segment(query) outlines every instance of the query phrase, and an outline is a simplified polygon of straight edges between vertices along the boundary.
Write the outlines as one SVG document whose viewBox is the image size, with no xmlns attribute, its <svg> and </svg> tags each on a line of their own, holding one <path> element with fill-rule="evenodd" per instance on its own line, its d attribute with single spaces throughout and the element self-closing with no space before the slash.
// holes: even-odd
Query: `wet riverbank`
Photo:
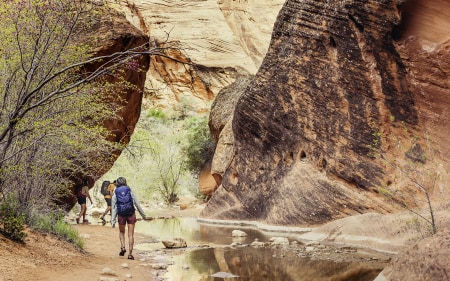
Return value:
<svg viewBox="0 0 450 281">
<path fill-rule="evenodd" d="M 210 221 L 189 217 L 182 218 L 162 218 L 151 221 L 140 222 L 136 227 L 136 232 L 155 237 L 155 242 L 135 245 L 140 251 L 155 252 L 161 257 L 166 256 L 166 260 L 160 260 L 167 265 L 167 272 L 162 279 L 191 281 L 204 280 L 230 280 L 228 278 L 239 281 L 256 280 L 260 281 L 279 280 L 348 280 L 346 276 L 357 276 L 359 281 L 373 280 L 386 265 L 390 259 L 389 255 L 368 249 L 310 241 L 302 241 L 298 236 L 310 230 L 302 228 L 286 228 L 263 226 L 261 230 L 252 223 L 244 222 L 237 223 L 230 222 Z M 161 240 L 171 240 L 180 237 L 187 241 L 187 248 L 169 250 L 163 248 Z M 232 237 L 233 230 L 239 230 L 246 233 L 245 237 Z M 270 241 L 275 237 L 283 237 L 287 243 L 274 243 Z"/>
</svg>

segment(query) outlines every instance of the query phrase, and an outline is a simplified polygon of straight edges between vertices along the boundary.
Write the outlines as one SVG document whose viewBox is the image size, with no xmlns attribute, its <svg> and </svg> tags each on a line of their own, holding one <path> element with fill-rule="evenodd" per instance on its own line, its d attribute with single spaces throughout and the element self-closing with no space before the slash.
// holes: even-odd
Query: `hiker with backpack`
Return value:
<svg viewBox="0 0 450 281">
<path fill-rule="evenodd" d="M 87 221 L 85 217 L 87 208 L 86 205 L 86 198 L 88 198 L 92 205 L 92 200 L 90 196 L 89 191 L 88 183 L 86 179 L 84 179 L 81 185 L 77 186 L 75 189 L 75 193 L 77 197 L 78 204 L 80 204 L 81 209 L 76 219 L 76 223 L 79 224 L 81 216 L 83 219 L 82 223 L 86 223 Z"/>
<path fill-rule="evenodd" d="M 128 259 L 134 260 L 134 256 L 132 254 L 134 243 L 134 231 L 136 220 L 137 222 L 135 211 L 137 209 L 144 220 L 147 218 L 144 212 L 134 194 L 131 190 L 126 181 L 125 177 L 119 177 L 116 181 L 117 186 L 112 197 L 112 212 L 111 223 L 112 227 L 115 227 L 116 219 L 117 214 L 117 221 L 119 225 L 119 237 L 121 245 L 121 249 L 119 255 L 124 256 L 126 252 L 125 243 L 125 226 L 128 225 L 128 234 L 129 252 Z"/>
<path fill-rule="evenodd" d="M 108 212 L 111 216 L 112 215 L 112 211 L 111 204 L 112 196 L 116 187 L 116 182 L 115 180 L 112 184 L 110 181 L 103 181 L 101 188 L 101 192 L 107 204 L 107 206 L 103 214 L 101 215 L 100 220 L 102 221 L 102 225 L 104 225 L 106 224 L 106 220 L 104 218 Z"/>
</svg>

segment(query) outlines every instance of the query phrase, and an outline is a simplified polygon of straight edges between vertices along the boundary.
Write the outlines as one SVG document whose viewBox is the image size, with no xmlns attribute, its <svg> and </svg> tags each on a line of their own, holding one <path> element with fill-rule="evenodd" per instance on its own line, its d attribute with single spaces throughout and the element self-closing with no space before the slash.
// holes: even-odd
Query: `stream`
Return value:
<svg viewBox="0 0 450 281">
<path fill-rule="evenodd" d="M 374 253 L 366 253 L 362 250 L 349 247 L 338 247 L 330 245 L 314 244 L 305 244 L 295 238 L 299 233 L 291 232 L 265 232 L 253 227 L 234 225 L 219 225 L 200 222 L 195 218 L 185 218 L 156 219 L 151 221 L 141 221 L 136 224 L 136 232 L 156 238 L 153 242 L 137 244 L 135 248 L 141 251 L 163 251 L 169 258 L 167 272 L 164 276 L 164 280 L 177 281 L 299 281 L 344 281 L 348 280 L 363 281 L 372 281 L 387 264 L 373 257 Z M 290 245 L 285 247 L 277 246 L 253 247 L 249 245 L 256 239 L 263 242 L 268 242 L 271 237 L 285 237 L 289 239 Z M 183 238 L 187 243 L 187 248 L 171 249 L 165 249 L 161 241 L 166 240 L 171 241 L 178 237 Z M 231 237 L 232 230 L 240 230 L 247 233 L 247 237 Z"/>
</svg>

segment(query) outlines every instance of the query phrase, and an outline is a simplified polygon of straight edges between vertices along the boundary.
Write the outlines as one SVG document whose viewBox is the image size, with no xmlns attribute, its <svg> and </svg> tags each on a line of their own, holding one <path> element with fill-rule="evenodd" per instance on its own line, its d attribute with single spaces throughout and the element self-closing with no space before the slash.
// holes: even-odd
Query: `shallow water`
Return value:
<svg viewBox="0 0 450 281">
<path fill-rule="evenodd" d="M 148 250 L 163 249 L 164 247 L 160 241 L 180 237 L 187 241 L 188 248 L 177 250 L 167 250 L 173 262 L 164 278 L 175 281 L 216 281 L 220 280 L 253 281 L 342 281 L 346 280 L 365 281 L 373 280 L 382 269 L 379 265 L 375 266 L 368 263 L 337 262 L 329 260 L 316 260 L 306 257 L 301 257 L 294 251 L 289 252 L 267 247 L 262 248 L 244 247 L 229 247 L 230 243 L 237 242 L 244 244 L 250 244 L 256 238 L 265 242 L 274 236 L 286 236 L 291 241 L 295 240 L 295 233 L 266 233 L 253 228 L 234 226 L 223 226 L 200 223 L 194 218 L 177 218 L 173 219 L 158 219 L 151 221 L 141 221 L 136 224 L 136 232 L 156 237 L 158 242 L 135 245 L 138 250 Z M 231 233 L 235 228 L 246 232 L 249 236 L 240 238 L 232 238 Z M 204 248 L 205 243 L 211 247 Z"/>
</svg>

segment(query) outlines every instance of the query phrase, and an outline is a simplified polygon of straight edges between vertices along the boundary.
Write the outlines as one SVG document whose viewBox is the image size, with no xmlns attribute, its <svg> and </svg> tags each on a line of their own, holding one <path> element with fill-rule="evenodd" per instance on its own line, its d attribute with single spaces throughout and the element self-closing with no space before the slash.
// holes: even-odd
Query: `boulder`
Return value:
<svg viewBox="0 0 450 281">
<path fill-rule="evenodd" d="M 167 248 L 171 248 L 169 249 L 176 248 L 183 248 L 187 247 L 187 244 L 185 240 L 181 238 L 175 238 L 171 241 L 162 241 L 163 245 Z"/>
</svg>

